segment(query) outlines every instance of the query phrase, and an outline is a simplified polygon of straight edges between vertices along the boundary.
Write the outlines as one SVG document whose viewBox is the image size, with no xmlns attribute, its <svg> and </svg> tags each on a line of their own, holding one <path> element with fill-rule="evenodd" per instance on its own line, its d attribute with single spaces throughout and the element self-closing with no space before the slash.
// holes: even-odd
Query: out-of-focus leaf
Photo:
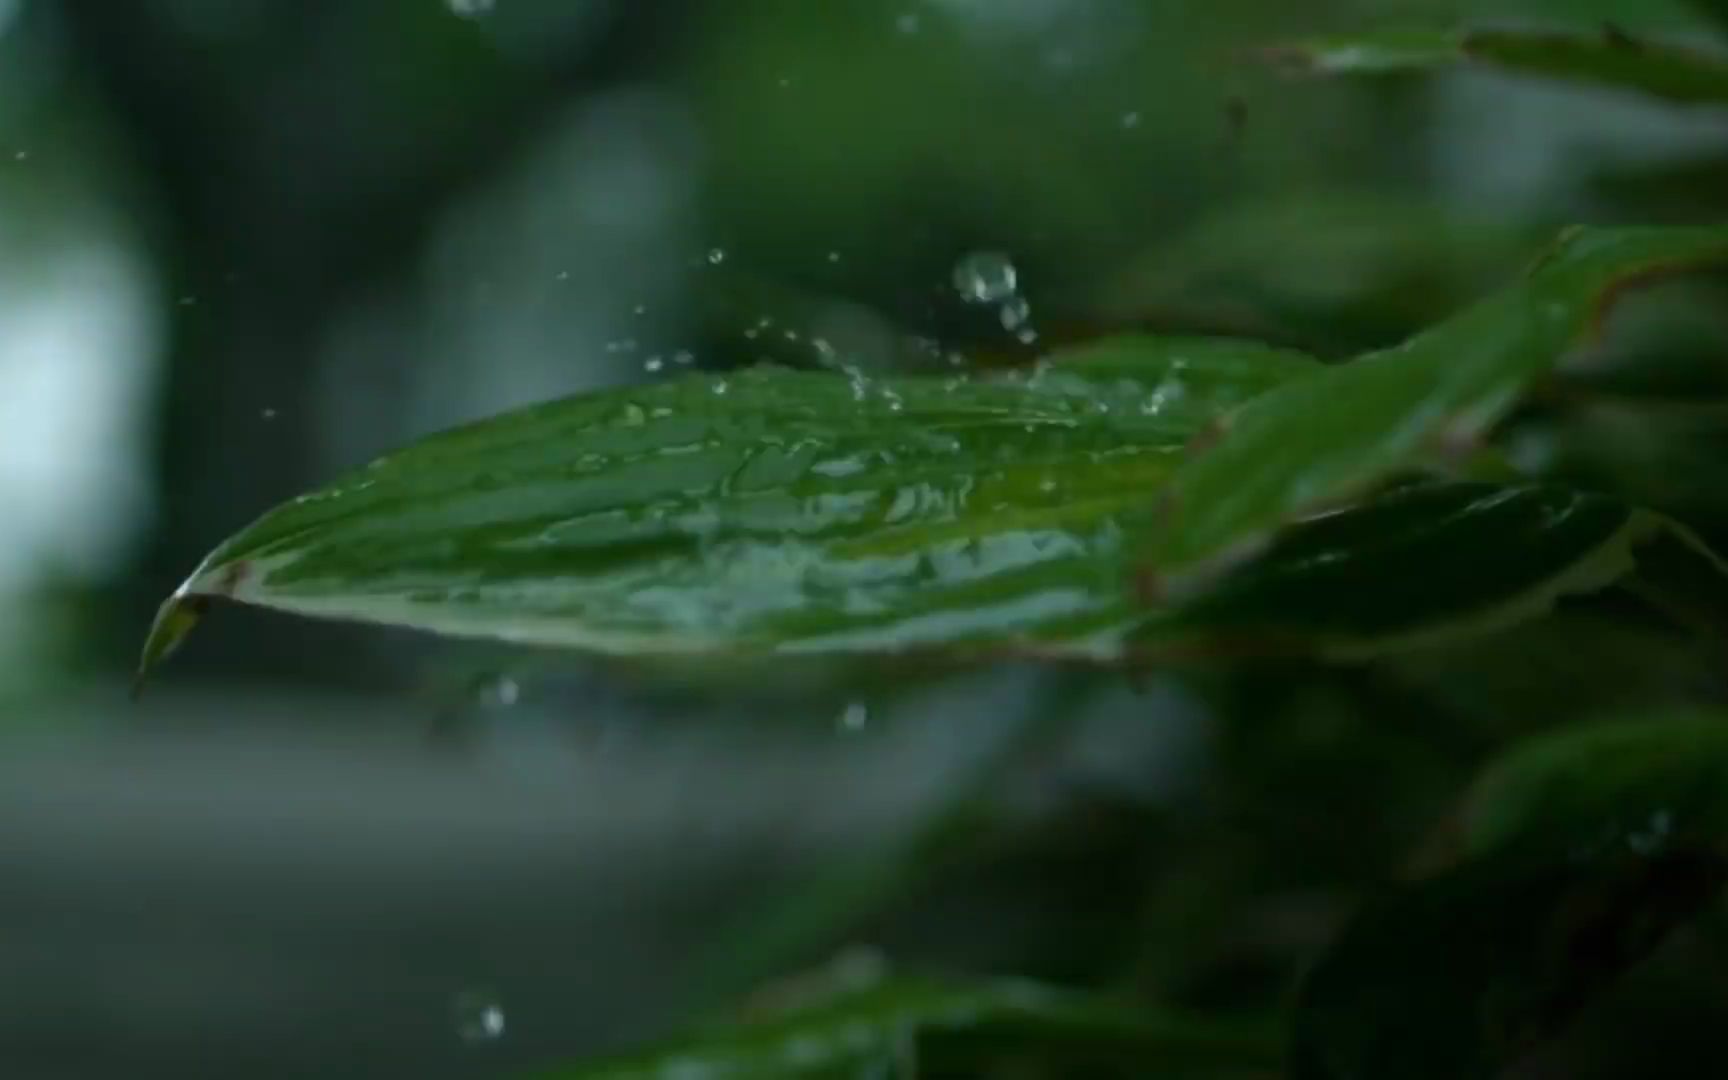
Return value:
<svg viewBox="0 0 1728 1080">
<path fill-rule="evenodd" d="M 1147 324 L 1292 341 L 1336 356 L 1398 341 L 1513 274 L 1529 245 L 1545 235 L 1541 227 L 1485 221 L 1410 200 L 1353 192 L 1333 195 L 1303 195 L 1231 206 L 1164 240 L 1103 283 L 1088 283 L 1086 294 L 1071 305 L 1094 313 L 1106 325 Z"/>
<path fill-rule="evenodd" d="M 1536 836 L 1588 842 L 1623 843 L 1643 851 L 1691 846 L 1728 848 L 1728 714 L 1701 711 L 1584 726 L 1523 743 L 1491 766 L 1477 781 L 1467 804 L 1465 842 L 1474 853 L 1493 850 Z"/>
<path fill-rule="evenodd" d="M 1597 992 L 1652 949 L 1671 928 L 1703 910 L 1728 877 L 1728 714 L 1698 711 L 1570 729 L 1520 745 L 1484 771 L 1468 800 L 1463 838 L 1471 859 L 1456 869 L 1394 893 L 1366 909 L 1321 962 L 1305 985 L 1297 1022 L 1297 1054 L 1306 1078 L 1485 1076 L 1563 1024 Z"/>
<path fill-rule="evenodd" d="M 1646 853 L 1624 843 L 1578 852 L 1547 847 L 1501 851 L 1372 902 L 1347 928 L 1306 979 L 1295 1010 L 1291 1076 L 1297 1080 L 1471 1080 L 1489 1076 L 1557 1031 L 1592 997 L 1655 947 L 1671 928 L 1698 913 L 1717 893 L 1728 874 L 1728 862 L 1713 851 L 1666 847 Z"/>
<path fill-rule="evenodd" d="M 1563 79 L 1640 93 L 1680 104 L 1728 105 L 1728 57 L 1635 38 L 1612 28 L 1597 34 L 1488 29 L 1454 31 L 1392 30 L 1298 41 L 1268 48 L 1264 55 L 1288 69 L 1323 74 L 1385 74 L 1472 65 L 1518 74 Z"/>
<path fill-rule="evenodd" d="M 617 652 L 770 651 L 870 652 L 932 644 L 1032 642 L 1074 655 L 1111 655 L 1136 608 L 1121 559 L 1121 512 L 1148 499 L 1197 432 L 1219 413 L 1318 366 L 1310 358 L 1256 344 L 1205 339 L 1136 338 L 1094 345 L 1027 372 L 970 381 L 959 376 L 882 379 L 769 369 L 682 378 L 546 403 L 431 437 L 274 510 L 217 548 L 166 604 L 143 657 L 146 668 L 183 636 L 202 597 L 221 596 L 309 615 L 357 619 L 463 635 Z"/>
<path fill-rule="evenodd" d="M 966 983 L 892 979 L 770 1015 L 702 1032 L 625 1057 L 578 1063 L 532 1074 L 544 1080 L 664 1080 L 669 1077 L 706 1077 L 763 1080 L 779 1077 L 881 1076 L 880 1070 L 915 1053 L 918 1064 L 989 1062 L 1006 1054 L 1038 1060 L 1131 1063 L 1140 1069 L 1206 1067 L 1209 1075 L 1236 1075 L 1276 1066 L 1277 1049 L 1265 1030 L 1199 1018 L 1172 1015 L 1020 980 Z"/>
<path fill-rule="evenodd" d="M 1161 496 L 1161 526 L 1145 553 L 1150 572 L 1163 590 L 1176 590 L 1264 547 L 1276 530 L 1294 519 L 1346 502 L 1399 470 L 1473 442 L 1515 403 L 1532 380 L 1548 371 L 1577 340 L 1600 325 L 1615 294 L 1634 282 L 1728 257 L 1728 225 L 1690 228 L 1577 228 L 1568 230 L 1517 283 L 1398 346 L 1291 381 L 1234 412 L 1214 445 L 1175 471 Z"/>
</svg>

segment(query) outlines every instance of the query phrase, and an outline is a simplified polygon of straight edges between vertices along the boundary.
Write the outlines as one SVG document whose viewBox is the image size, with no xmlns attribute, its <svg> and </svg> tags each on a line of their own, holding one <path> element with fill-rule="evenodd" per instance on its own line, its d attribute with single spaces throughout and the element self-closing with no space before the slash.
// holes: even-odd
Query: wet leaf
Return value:
<svg viewBox="0 0 1728 1080">
<path fill-rule="evenodd" d="M 1568 230 L 1518 282 L 1404 343 L 1292 381 L 1234 411 L 1216 443 L 1175 471 L 1161 496 L 1161 526 L 1145 553 L 1151 574 L 1164 592 L 1181 593 L 1226 566 L 1263 548 L 1278 528 L 1300 517 L 1347 503 L 1399 471 L 1467 449 L 1514 405 L 1526 388 L 1601 323 L 1615 294 L 1637 281 L 1728 258 L 1728 225 L 1690 228 L 1577 228 Z"/>
<path fill-rule="evenodd" d="M 1255 344 L 1204 339 L 1127 338 L 1097 343 L 1030 371 L 979 379 L 925 376 L 875 380 L 770 368 L 678 379 L 554 401 L 434 436 L 275 509 L 216 549 L 166 604 L 144 654 L 153 663 L 190 627 L 186 612 L 202 597 L 219 596 L 308 615 L 396 624 L 451 634 L 624 653 L 878 651 L 922 645 L 1020 642 L 1080 656 L 1111 656 L 1137 611 L 1120 558 L 1122 511 L 1149 498 L 1198 431 L 1219 413 L 1318 366 L 1307 357 Z"/>
<path fill-rule="evenodd" d="M 880 1076 L 898 1061 L 982 1063 L 1010 1053 L 1020 1060 L 1131 1062 L 1138 1067 L 1207 1067 L 1212 1076 L 1275 1066 L 1278 1054 L 1262 1029 L 1167 1014 L 1021 980 L 965 983 L 892 979 L 726 1026 L 713 1028 L 623 1057 L 580 1063 L 532 1074 L 544 1080 L 664 1080 L 669 1077 L 752 1078 L 835 1076 Z"/>
<path fill-rule="evenodd" d="M 1470 860 L 1438 877 L 1404 887 L 1368 906 L 1323 958 L 1304 985 L 1296 1018 L 1297 1075 L 1308 1080 L 1384 1077 L 1485 1077 L 1561 1028 L 1588 1001 L 1654 948 L 1671 929 L 1698 914 L 1718 895 L 1728 873 L 1728 715 L 1694 710 L 1566 730 L 1522 744 L 1485 770 L 1468 799 L 1464 834 Z"/>
<path fill-rule="evenodd" d="M 1392 30 L 1298 41 L 1265 49 L 1266 57 L 1291 70 L 1321 74 L 1387 74 L 1471 65 L 1516 74 L 1562 79 L 1644 94 L 1674 103 L 1728 106 L 1728 57 L 1638 38 L 1607 26 L 1599 34 L 1489 29 L 1453 31 Z"/>
<path fill-rule="evenodd" d="M 1264 555 L 1232 570 L 1191 600 L 1155 617 L 1139 632 L 1141 640 L 1157 640 L 1159 635 L 1257 643 L 1265 650 L 1284 645 L 1339 658 L 1355 658 L 1490 632 L 1545 613 L 1560 597 L 1595 591 L 1621 580 L 1639 563 L 1642 551 L 1673 527 L 1658 516 L 1634 510 L 1612 498 L 1558 488 L 1477 483 L 1422 483 L 1399 488 L 1354 507 L 1310 519 L 1282 532 Z"/>
</svg>

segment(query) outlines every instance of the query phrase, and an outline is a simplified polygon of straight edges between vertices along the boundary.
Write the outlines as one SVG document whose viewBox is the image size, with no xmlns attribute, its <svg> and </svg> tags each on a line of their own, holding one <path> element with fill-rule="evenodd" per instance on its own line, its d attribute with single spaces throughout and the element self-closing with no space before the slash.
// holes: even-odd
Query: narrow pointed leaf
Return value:
<svg viewBox="0 0 1728 1080">
<path fill-rule="evenodd" d="M 1670 527 L 1665 520 L 1608 497 L 1551 487 L 1465 482 L 1410 484 L 1350 508 L 1306 520 L 1282 532 L 1263 556 L 1239 565 L 1190 600 L 1151 617 L 1138 634 L 1141 641 L 1164 636 L 1291 646 L 1336 658 L 1358 658 L 1497 630 L 1546 613 L 1562 597 L 1595 591 L 1621 580 L 1638 565 L 1644 549 Z"/>
<path fill-rule="evenodd" d="M 772 1015 L 700 1032 L 622 1057 L 585 1062 L 534 1073 L 538 1080 L 663 1080 L 667 1077 L 699 1076 L 727 1080 L 874 1075 L 860 1071 L 914 1057 L 919 1063 L 980 1064 L 1010 1053 L 1022 1060 L 1131 1062 L 1141 1068 L 1208 1068 L 1208 1075 L 1234 1075 L 1275 1065 L 1278 1054 L 1260 1030 L 1202 1019 L 1159 1014 L 1118 1002 L 1020 980 L 962 983 L 894 978 Z"/>
<path fill-rule="evenodd" d="M 1616 292 L 1637 281 L 1728 258 L 1728 225 L 1688 228 L 1575 228 L 1567 231 L 1518 282 L 1404 343 L 1289 382 L 1255 399 L 1232 414 L 1218 442 L 1183 465 L 1166 484 L 1157 535 L 1145 552 L 1150 572 L 1163 589 L 1178 591 L 1262 547 L 1277 529 L 1300 517 L 1348 502 L 1400 471 L 1470 445 L 1513 406 L 1527 387 L 1600 322 Z"/>
<path fill-rule="evenodd" d="M 1194 435 L 1220 412 L 1318 367 L 1311 358 L 1250 343 L 1195 339 L 1130 338 L 1096 344 L 1027 373 L 988 379 L 917 377 L 875 380 L 775 369 L 690 377 L 550 402 L 434 436 L 277 508 L 217 548 L 164 606 L 145 651 L 146 663 L 161 657 L 188 629 L 187 609 L 201 597 L 220 596 L 302 614 L 401 625 L 446 633 L 619 652 L 760 651 L 871 651 L 923 645 L 1038 643 L 1063 654 L 1112 655 L 1137 609 L 1121 559 L 1121 512 L 1150 498 Z"/>
<path fill-rule="evenodd" d="M 1453 31 L 1393 30 L 1299 41 L 1268 48 L 1264 55 L 1288 69 L 1319 74 L 1383 74 L 1472 66 L 1515 74 L 1567 80 L 1638 93 L 1681 104 L 1728 106 L 1728 56 L 1644 40 L 1609 27 L 1599 34 L 1488 29 Z"/>
</svg>

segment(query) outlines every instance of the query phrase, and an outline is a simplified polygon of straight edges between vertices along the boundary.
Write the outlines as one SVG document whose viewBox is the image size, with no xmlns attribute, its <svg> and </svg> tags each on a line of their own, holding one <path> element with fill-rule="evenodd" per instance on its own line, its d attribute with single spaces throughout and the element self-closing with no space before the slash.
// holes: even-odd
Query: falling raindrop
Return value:
<svg viewBox="0 0 1728 1080">
<path fill-rule="evenodd" d="M 841 732 L 854 733 L 864 730 L 869 721 L 869 711 L 867 705 L 861 701 L 854 700 L 846 704 L 839 715 L 837 723 Z"/>
<path fill-rule="evenodd" d="M 643 367 L 645 371 L 651 374 L 660 372 L 664 366 L 664 360 L 659 356 L 652 356 L 644 360 Z"/>
<path fill-rule="evenodd" d="M 495 5 L 495 0 L 447 0 L 449 10 L 458 17 L 472 19 L 481 17 L 491 13 Z"/>
<path fill-rule="evenodd" d="M 826 256 L 828 263 L 838 263 L 841 259 L 841 253 L 838 251 L 829 251 Z"/>
<path fill-rule="evenodd" d="M 909 12 L 898 15 L 896 19 L 896 28 L 900 33 L 910 35 L 918 33 L 921 27 L 921 19 L 919 14 Z"/>
<path fill-rule="evenodd" d="M 278 413 L 275 408 L 267 407 L 260 411 L 260 416 L 263 421 L 272 421 L 277 417 Z"/>
<path fill-rule="evenodd" d="M 506 708 L 515 705 L 520 697 L 520 686 L 514 678 L 502 673 L 497 673 L 481 678 L 476 685 L 475 697 L 482 706 L 489 708 Z"/>
<path fill-rule="evenodd" d="M 29 156 L 29 152 L 26 150 L 16 150 L 13 155 L 13 160 L 20 162 L 26 161 Z"/>
<path fill-rule="evenodd" d="M 953 284 L 963 299 L 971 303 L 993 303 L 1012 297 L 1017 289 L 1017 271 L 1006 254 L 993 251 L 978 251 L 964 256 L 955 266 L 953 272 Z"/>
<path fill-rule="evenodd" d="M 687 350 L 677 350 L 672 357 L 673 363 L 682 366 L 689 366 L 693 364 L 695 360 L 694 354 Z"/>
<path fill-rule="evenodd" d="M 457 1034 L 465 1043 L 476 1044 L 493 1042 L 502 1037 L 506 1026 L 506 1016 L 498 995 L 490 989 L 470 988 L 457 993 L 452 1001 L 451 1010 Z"/>
<path fill-rule="evenodd" d="M 1125 129 L 1133 129 L 1138 127 L 1141 122 L 1141 114 L 1137 111 L 1128 111 L 1121 116 L 1120 121 L 1120 126 Z"/>
<path fill-rule="evenodd" d="M 648 308 L 646 304 L 636 304 L 633 309 L 633 314 L 637 316 L 643 316 L 647 314 Z"/>
<path fill-rule="evenodd" d="M 562 281 L 566 281 L 569 279 L 570 275 L 568 270 L 560 270 L 555 275 L 555 280 Z"/>
<path fill-rule="evenodd" d="M 713 265 L 719 265 L 723 263 L 727 256 L 724 249 L 718 247 L 708 250 L 706 257 L 708 262 Z"/>
</svg>

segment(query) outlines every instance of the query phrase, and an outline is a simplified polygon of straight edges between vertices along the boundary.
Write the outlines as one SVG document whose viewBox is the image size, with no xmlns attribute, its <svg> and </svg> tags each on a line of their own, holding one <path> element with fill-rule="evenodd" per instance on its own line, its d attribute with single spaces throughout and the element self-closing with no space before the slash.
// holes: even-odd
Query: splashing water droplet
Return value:
<svg viewBox="0 0 1728 1080">
<path fill-rule="evenodd" d="M 1123 114 L 1120 119 L 1120 126 L 1125 129 L 1133 129 L 1138 127 L 1141 122 L 1141 114 L 1137 111 L 1128 111 Z"/>
<path fill-rule="evenodd" d="M 482 678 L 476 686 L 475 697 L 482 706 L 490 708 L 506 708 L 515 705 L 520 697 L 520 686 L 513 677 L 499 673 Z"/>
<path fill-rule="evenodd" d="M 478 18 L 491 13 L 495 6 L 495 0 L 447 0 L 449 10 L 458 17 L 470 19 Z"/>
<path fill-rule="evenodd" d="M 845 705 L 838 718 L 837 725 L 842 732 L 853 733 L 864 730 L 869 721 L 869 711 L 867 705 L 861 701 L 851 701 Z"/>
<path fill-rule="evenodd" d="M 955 266 L 953 272 L 953 284 L 963 299 L 971 303 L 994 303 L 1014 296 L 1018 282 L 1016 269 L 1007 255 L 1001 252 L 981 251 L 967 254 Z"/>
<path fill-rule="evenodd" d="M 713 265 L 721 265 L 725 260 L 727 255 L 724 249 L 716 247 L 709 250 L 706 256 L 708 262 Z"/>
<path fill-rule="evenodd" d="M 458 1036 L 466 1043 L 475 1044 L 492 1042 L 502 1037 L 506 1026 L 506 1016 L 498 995 L 489 989 L 471 988 L 457 993 L 451 1003 L 452 1016 Z"/>
</svg>

